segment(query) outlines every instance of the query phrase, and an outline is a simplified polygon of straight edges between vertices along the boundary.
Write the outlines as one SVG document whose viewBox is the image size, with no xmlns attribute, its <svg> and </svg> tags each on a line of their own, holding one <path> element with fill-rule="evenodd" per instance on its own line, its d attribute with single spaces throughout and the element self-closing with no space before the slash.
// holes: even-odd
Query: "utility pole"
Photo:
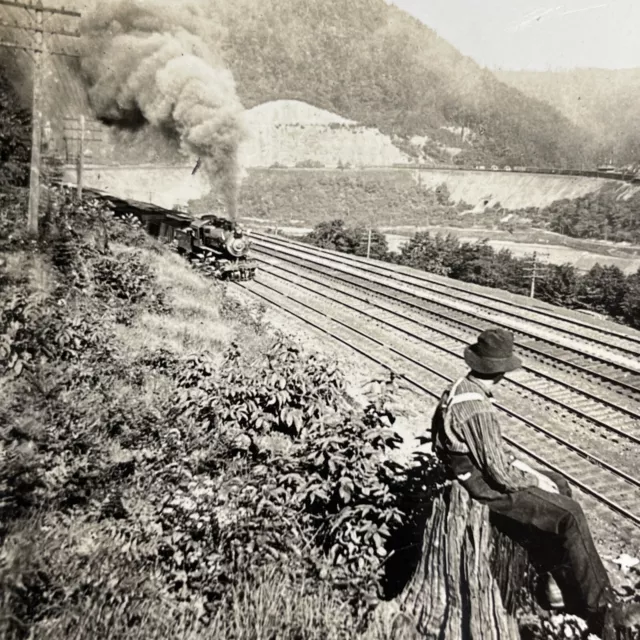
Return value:
<svg viewBox="0 0 640 640">
<path fill-rule="evenodd" d="M 371 245 L 372 231 L 371 227 L 369 227 L 368 232 L 367 251 L 367 258 L 370 258 Z"/>
<path fill-rule="evenodd" d="M 36 7 L 36 22 L 33 75 L 32 108 L 32 139 L 28 212 L 28 229 L 31 234 L 37 234 L 38 228 L 38 219 L 40 196 L 41 152 L 42 130 L 42 104 L 41 100 L 43 59 L 45 44 L 44 35 L 42 31 L 43 13 L 40 9 L 42 5 L 41 0 L 38 0 Z"/>
<path fill-rule="evenodd" d="M 534 250 L 533 255 L 533 263 L 531 279 L 531 284 L 530 297 L 533 298 L 535 297 L 535 288 L 537 272 L 537 254 Z"/>
<path fill-rule="evenodd" d="M 84 149 L 85 127 L 85 120 L 84 115 L 80 115 L 80 134 L 77 163 L 77 197 L 79 201 L 82 199 L 83 177 L 84 161 Z"/>
<path fill-rule="evenodd" d="M 534 250 L 532 258 L 532 266 L 529 268 L 525 268 L 525 272 L 528 272 L 530 279 L 531 277 L 530 292 L 530 297 L 533 298 L 535 297 L 536 285 L 536 280 L 545 275 L 544 269 L 540 270 L 539 268 L 540 264 L 538 260 L 539 253 Z M 549 256 L 546 253 L 542 255 Z"/>
<path fill-rule="evenodd" d="M 11 0 L 0 0 L 0 5 L 27 11 L 32 19 L 31 23 L 24 25 L 0 21 L 0 27 L 9 28 L 32 32 L 34 36 L 33 42 L 28 45 L 0 40 L 0 46 L 19 49 L 32 52 L 33 56 L 32 130 L 32 141 L 30 175 L 30 184 L 28 214 L 28 230 L 35 235 L 38 230 L 38 217 L 40 197 L 41 162 L 43 72 L 44 64 L 48 54 L 80 57 L 75 54 L 53 51 L 48 52 L 45 34 L 79 37 L 80 33 L 63 30 L 44 29 L 44 14 L 61 15 L 77 18 L 81 17 L 80 13 L 63 9 L 43 6 L 42 0 L 38 0 L 34 3 L 19 2 Z"/>
<path fill-rule="evenodd" d="M 96 122 L 91 122 L 87 123 L 87 119 L 83 116 L 77 117 L 73 116 L 69 116 L 62 119 L 71 124 L 64 124 L 63 137 L 65 144 L 65 157 L 67 162 L 76 160 L 76 168 L 78 169 L 79 154 L 82 154 L 84 169 L 84 158 L 86 154 L 85 142 L 104 142 L 103 134 L 105 127 Z M 76 138 L 70 134 L 77 134 Z M 75 144 L 69 145 L 70 141 Z"/>
</svg>

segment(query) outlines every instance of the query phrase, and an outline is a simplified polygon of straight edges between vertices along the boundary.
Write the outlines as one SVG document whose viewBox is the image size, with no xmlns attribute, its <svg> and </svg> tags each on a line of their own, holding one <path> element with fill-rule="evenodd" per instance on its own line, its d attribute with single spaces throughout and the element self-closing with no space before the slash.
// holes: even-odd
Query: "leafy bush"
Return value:
<svg viewBox="0 0 640 640">
<path fill-rule="evenodd" d="M 96 284 L 96 294 L 104 299 L 115 298 L 131 304 L 137 304 L 149 294 L 149 284 L 152 278 L 148 266 L 140 260 L 139 256 L 133 255 L 126 255 L 118 257 L 104 257 L 93 264 L 93 277 Z"/>
<path fill-rule="evenodd" d="M 49 299 L 17 293 L 2 305 L 0 321 L 0 375 L 5 375 L 10 371 L 18 377 L 24 369 L 32 371 L 43 361 L 58 361 L 67 362 L 78 358 L 87 349 L 97 344 L 100 332 L 99 321 L 71 314 L 62 306 Z"/>
<path fill-rule="evenodd" d="M 391 428 L 394 418 L 385 395 L 374 397 L 361 418 L 354 412 L 344 394 L 343 377 L 334 366 L 312 355 L 305 356 L 284 338 L 278 338 L 260 362 L 249 360 L 234 346 L 227 355 L 218 377 L 214 376 L 209 362 L 193 359 L 177 377 L 181 390 L 175 404 L 177 413 L 212 431 L 231 453 L 256 461 L 246 470 L 234 492 L 239 501 L 233 512 L 232 538 L 223 531 L 223 543 L 233 550 L 240 543 L 234 557 L 235 565 L 247 568 L 284 557 L 303 557 L 307 553 L 317 566 L 330 562 L 332 579 L 350 588 L 353 596 L 364 584 L 372 588 L 380 584 L 389 538 L 402 521 L 397 495 L 391 490 L 401 469 L 384 456 L 399 445 L 400 438 Z M 327 552 L 327 559 L 321 561 L 320 550 Z"/>
<path fill-rule="evenodd" d="M 376 259 L 387 259 L 388 249 L 386 238 L 378 229 L 372 228 L 369 246 L 369 229 L 364 227 L 347 228 L 343 220 L 335 220 L 318 224 L 312 232 L 302 237 L 301 240 L 322 248 L 340 251 L 366 257 L 368 247 L 370 257 Z"/>
<path fill-rule="evenodd" d="M 6 252 L 20 249 L 32 246 L 32 240 L 29 235 L 27 229 L 27 215 L 28 191 L 25 189 L 16 189 L 10 188 L 0 195 L 0 252 Z"/>
</svg>

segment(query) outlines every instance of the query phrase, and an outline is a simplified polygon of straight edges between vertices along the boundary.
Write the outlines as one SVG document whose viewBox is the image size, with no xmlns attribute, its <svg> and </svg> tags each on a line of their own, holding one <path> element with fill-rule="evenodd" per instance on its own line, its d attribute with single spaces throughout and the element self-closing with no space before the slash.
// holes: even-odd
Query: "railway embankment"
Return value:
<svg viewBox="0 0 640 640">
<path fill-rule="evenodd" d="M 272 174 L 274 181 L 281 175 L 284 180 L 296 175 L 317 174 L 321 180 L 323 176 L 350 176 L 354 179 L 370 180 L 369 175 L 384 175 L 387 182 L 397 178 L 398 189 L 402 190 L 403 185 L 418 183 L 426 188 L 435 190 L 446 183 L 452 202 L 462 202 L 473 207 L 478 214 L 496 205 L 508 210 L 546 206 L 560 199 L 573 199 L 595 192 L 612 183 L 619 185 L 621 196 L 637 187 L 622 181 L 594 177 L 498 171 L 419 169 L 376 167 L 344 170 L 325 168 L 285 168 L 270 169 L 257 167 L 248 169 L 258 175 Z M 202 172 L 191 175 L 192 165 L 171 166 L 159 164 L 137 165 L 118 165 L 89 165 L 84 169 L 83 180 L 86 186 L 104 190 L 120 197 L 136 199 L 170 207 L 204 197 L 211 187 Z M 70 165 L 65 168 L 63 181 L 71 183 L 76 181 L 76 168 Z M 303 190 L 295 196 L 304 201 L 304 180 L 297 186 Z M 397 189 L 390 183 L 390 189 Z"/>
<path fill-rule="evenodd" d="M 447 185 L 451 199 L 455 202 L 461 201 L 474 207 L 479 214 L 487 207 L 498 205 L 507 210 L 523 209 L 529 207 L 545 207 L 556 201 L 564 199 L 573 199 L 598 191 L 613 182 L 619 185 L 621 196 L 633 187 L 622 181 L 613 181 L 609 179 L 580 176 L 481 170 L 467 171 L 431 169 L 427 170 L 416 170 L 414 179 L 427 188 L 434 189 L 443 184 Z"/>
</svg>

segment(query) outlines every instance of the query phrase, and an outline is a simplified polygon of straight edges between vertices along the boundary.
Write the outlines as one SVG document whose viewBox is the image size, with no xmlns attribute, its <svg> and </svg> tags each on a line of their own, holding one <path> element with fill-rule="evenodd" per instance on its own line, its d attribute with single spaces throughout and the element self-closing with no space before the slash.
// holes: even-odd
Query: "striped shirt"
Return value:
<svg viewBox="0 0 640 640">
<path fill-rule="evenodd" d="M 445 391 L 439 403 L 433 418 L 432 431 L 435 448 L 449 453 L 467 454 L 477 468 L 481 470 L 485 478 L 498 488 L 510 492 L 537 486 L 536 478 L 527 477 L 523 472 L 508 465 L 499 423 L 492 402 L 492 393 L 472 378 L 466 377 L 455 382 Z"/>
</svg>

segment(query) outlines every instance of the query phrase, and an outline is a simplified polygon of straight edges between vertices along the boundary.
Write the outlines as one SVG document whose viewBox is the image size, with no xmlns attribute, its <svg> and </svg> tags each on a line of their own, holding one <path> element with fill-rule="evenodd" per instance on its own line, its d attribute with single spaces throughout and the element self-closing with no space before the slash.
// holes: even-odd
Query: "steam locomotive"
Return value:
<svg viewBox="0 0 640 640">
<path fill-rule="evenodd" d="M 242 229 L 235 223 L 227 219 L 212 215 L 207 215 L 191 222 L 188 227 L 176 230 L 174 241 L 178 253 L 203 260 L 211 269 L 213 275 L 222 279 L 245 280 L 253 278 L 258 264 L 250 260 L 248 256 L 250 243 Z"/>
</svg>

